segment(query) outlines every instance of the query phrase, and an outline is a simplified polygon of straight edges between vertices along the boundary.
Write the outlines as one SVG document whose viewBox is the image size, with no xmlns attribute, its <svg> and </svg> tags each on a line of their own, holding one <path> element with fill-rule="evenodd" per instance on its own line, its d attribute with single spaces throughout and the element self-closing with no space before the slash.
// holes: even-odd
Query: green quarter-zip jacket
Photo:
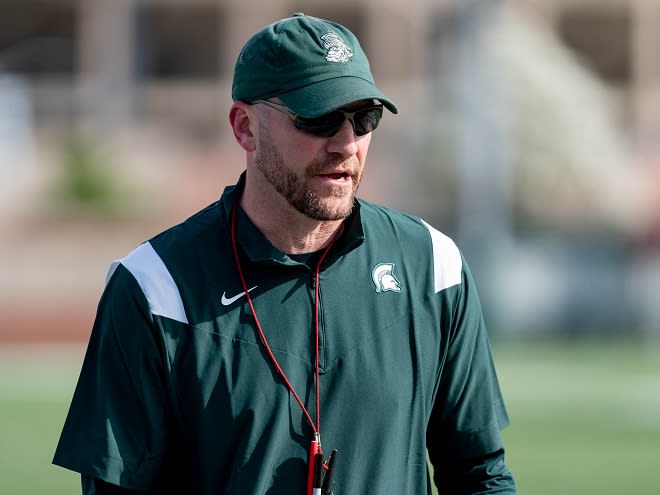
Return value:
<svg viewBox="0 0 660 495">
<path fill-rule="evenodd" d="M 111 266 L 70 410 L 55 454 L 54 463 L 121 487 L 150 493 L 302 495 L 305 490 L 307 455 L 313 429 L 276 370 L 259 338 L 232 252 L 230 221 L 232 208 L 237 207 L 236 236 L 240 260 L 254 308 L 274 356 L 311 415 L 315 419 L 314 260 L 304 264 L 275 249 L 237 205 L 245 180 L 227 189 L 218 201 L 182 223 L 154 237 Z M 502 449 L 499 432 L 508 422 L 492 361 L 478 297 L 466 263 L 453 241 L 419 219 L 358 199 L 355 208 L 321 266 L 319 276 L 320 431 L 325 455 L 337 448 L 336 494 L 430 494 L 426 449 L 439 474 L 444 462 L 487 457 Z"/>
</svg>

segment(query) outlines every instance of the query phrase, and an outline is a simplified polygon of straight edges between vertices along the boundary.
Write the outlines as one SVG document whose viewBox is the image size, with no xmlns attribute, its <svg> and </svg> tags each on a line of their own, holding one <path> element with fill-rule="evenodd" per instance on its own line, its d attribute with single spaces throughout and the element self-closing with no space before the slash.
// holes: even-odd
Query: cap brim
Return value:
<svg viewBox="0 0 660 495">
<path fill-rule="evenodd" d="M 287 107 L 300 116 L 309 118 L 318 117 L 355 102 L 363 100 L 377 99 L 389 110 L 394 114 L 398 113 L 397 106 L 369 81 L 357 77 L 345 76 L 322 81 L 288 92 L 276 95 Z"/>
</svg>

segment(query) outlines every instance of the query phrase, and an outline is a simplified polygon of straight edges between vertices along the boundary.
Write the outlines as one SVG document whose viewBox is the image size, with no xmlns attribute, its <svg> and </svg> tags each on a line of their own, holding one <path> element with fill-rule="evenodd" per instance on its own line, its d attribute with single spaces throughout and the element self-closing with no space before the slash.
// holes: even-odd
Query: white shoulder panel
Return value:
<svg viewBox="0 0 660 495">
<path fill-rule="evenodd" d="M 461 283 L 462 277 L 462 260 L 460 252 L 452 239 L 434 228 L 422 220 L 422 223 L 426 226 L 430 233 L 433 247 L 434 269 L 434 288 L 436 293 L 453 286 Z"/>
<path fill-rule="evenodd" d="M 112 263 L 106 277 L 106 285 L 119 264 L 128 269 L 138 282 L 149 304 L 152 314 L 167 317 L 184 323 L 188 323 L 179 290 L 172 277 L 162 260 L 153 248 L 149 242 L 145 242 L 125 257 Z"/>
</svg>

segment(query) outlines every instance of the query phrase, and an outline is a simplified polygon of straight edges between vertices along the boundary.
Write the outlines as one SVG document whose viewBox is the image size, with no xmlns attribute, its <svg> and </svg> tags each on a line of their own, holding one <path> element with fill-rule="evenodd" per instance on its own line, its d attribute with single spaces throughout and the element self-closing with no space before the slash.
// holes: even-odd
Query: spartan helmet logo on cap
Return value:
<svg viewBox="0 0 660 495">
<path fill-rule="evenodd" d="M 331 62 L 347 63 L 353 55 L 350 48 L 346 44 L 338 35 L 332 32 L 328 32 L 321 36 L 324 46 L 328 51 L 326 57 L 326 61 Z"/>
<path fill-rule="evenodd" d="M 399 282 L 393 274 L 394 264 L 392 263 L 380 263 L 373 268 L 372 275 L 372 279 L 378 293 L 386 291 L 399 292 L 402 290 Z"/>
</svg>

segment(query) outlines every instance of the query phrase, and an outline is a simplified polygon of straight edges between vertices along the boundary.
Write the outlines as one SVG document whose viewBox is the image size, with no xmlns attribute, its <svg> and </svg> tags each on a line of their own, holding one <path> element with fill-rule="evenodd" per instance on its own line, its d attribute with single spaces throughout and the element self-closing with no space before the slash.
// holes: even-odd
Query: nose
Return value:
<svg viewBox="0 0 660 495">
<path fill-rule="evenodd" d="M 334 136 L 328 138 L 327 151 L 331 153 L 338 153 L 348 157 L 356 154 L 358 150 L 358 146 L 357 139 L 359 139 L 355 134 L 352 124 L 349 120 L 345 120 L 341 127 Z"/>
</svg>

